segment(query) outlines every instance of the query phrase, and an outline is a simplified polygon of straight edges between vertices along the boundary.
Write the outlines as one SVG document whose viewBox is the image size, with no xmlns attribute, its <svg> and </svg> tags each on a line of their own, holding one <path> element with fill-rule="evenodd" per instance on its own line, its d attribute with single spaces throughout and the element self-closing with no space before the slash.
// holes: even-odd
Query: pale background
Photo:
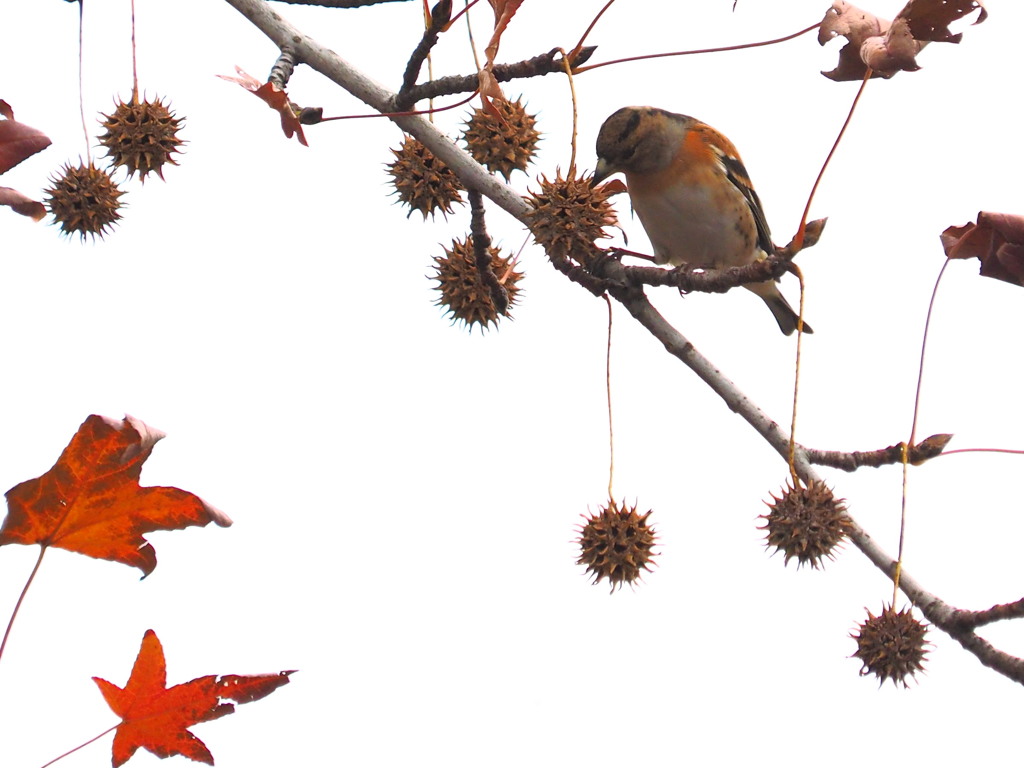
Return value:
<svg viewBox="0 0 1024 768">
<path fill-rule="evenodd" d="M 193 728 L 222 766 L 772 765 L 1018 762 L 1022 692 L 936 632 L 928 672 L 906 691 L 859 677 L 850 631 L 891 597 L 891 585 L 852 547 L 822 572 L 789 568 L 765 553 L 756 519 L 787 476 L 783 462 L 691 374 L 617 310 L 613 368 L 617 461 L 615 494 L 654 512 L 661 564 L 636 590 L 590 586 L 575 563 L 574 526 L 607 497 L 604 367 L 606 306 L 553 271 L 533 244 L 522 253 L 524 300 L 498 332 L 468 334 L 441 317 L 427 274 L 440 245 L 468 231 L 468 209 L 426 225 L 394 204 L 383 168 L 401 133 L 385 120 L 342 121 L 307 128 L 310 149 L 283 138 L 277 116 L 241 88 L 213 77 L 239 67 L 265 79 L 275 48 L 223 1 L 138 2 L 139 83 L 187 119 L 182 164 L 129 189 L 125 219 L 104 242 L 64 241 L 53 227 L 0 211 L 0 339 L 4 382 L 0 410 L 0 490 L 47 471 L 87 414 L 132 415 L 168 433 L 143 471 L 143 483 L 182 486 L 228 512 L 236 526 L 151 534 L 160 566 L 141 584 L 136 570 L 57 550 L 48 553 L 0 666 L 0 765 L 33 768 L 115 723 L 90 676 L 124 685 L 145 629 L 156 629 L 168 655 L 170 684 L 209 674 L 299 671 L 289 686 L 225 719 Z M 847 450 L 880 448 L 908 437 L 924 316 L 942 256 L 938 233 L 985 210 L 1021 213 L 1019 2 L 992 0 L 987 23 L 966 29 L 961 46 L 933 44 L 920 55 L 922 71 L 871 84 L 811 212 L 831 218 L 822 243 L 799 257 L 808 282 L 806 315 L 818 333 L 805 340 L 799 438 L 811 446 Z M 609 67 L 580 77 L 580 166 L 591 169 L 598 125 L 619 105 L 647 103 L 694 115 L 718 127 L 740 147 L 779 241 L 787 241 L 858 84 L 826 81 L 840 44 L 821 50 L 811 34 L 778 47 Z M 1020 458 L 974 454 L 944 458 L 911 473 L 906 567 L 929 589 L 963 607 L 980 608 L 1022 597 Z M 977 262 L 952 265 L 938 294 L 918 433 L 954 432 L 954 447 L 1021 447 L 1021 288 L 977 277 Z M 2 183 L 38 197 L 51 172 L 84 152 L 77 95 L 77 5 L 42 0 L 5 6 L 0 27 L 1 92 L 20 120 L 47 132 L 55 144 L 5 175 Z M 591 36 L 599 59 L 769 39 L 816 23 L 827 2 L 667 2 L 619 0 Z M 653 299 L 680 329 L 773 417 L 788 425 L 794 352 L 758 299 L 744 292 L 685 298 L 663 289 Z M 347 11 L 277 6 L 284 16 L 393 89 L 422 28 L 418 2 Z M 128 0 L 86 4 L 84 105 L 89 118 L 131 94 Z M 602 3 L 526 1 L 504 37 L 500 61 L 573 45 Z M 900 503 L 900 469 L 822 472 L 870 532 L 894 553 Z M 532 174 L 568 167 L 570 101 L 564 77 L 508 84 L 508 95 L 524 92 L 546 136 Z M 315 73 L 301 69 L 289 88 L 294 101 L 340 115 L 368 110 Z M 0 551 L 0 615 L 7 616 L 38 552 L 13 545 Z M 461 24 L 436 49 L 435 74 L 471 71 Z M 495 209 L 488 225 L 506 250 L 523 245 L 523 227 Z M 110 736 L 60 763 L 67 767 L 109 765 Z M 1002 625 L 982 633 L 1010 651 L 1024 653 L 1021 629 Z M 640 226 L 618 202 L 632 248 L 648 248 Z M 490 10 L 473 11 L 478 45 L 489 35 Z M 454 136 L 467 108 L 437 118 Z M 891 18 L 904 3 L 878 0 L 870 9 Z M 129 765 L 158 764 L 143 751 Z"/>
</svg>

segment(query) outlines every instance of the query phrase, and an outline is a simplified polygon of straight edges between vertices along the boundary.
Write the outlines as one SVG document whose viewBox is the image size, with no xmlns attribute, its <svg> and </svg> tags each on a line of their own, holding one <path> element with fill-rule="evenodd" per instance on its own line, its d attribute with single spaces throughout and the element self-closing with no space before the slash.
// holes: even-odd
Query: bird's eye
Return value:
<svg viewBox="0 0 1024 768">
<path fill-rule="evenodd" d="M 625 150 L 621 155 L 621 161 L 629 161 L 635 155 L 637 150 L 636 146 L 632 146 Z"/>
</svg>

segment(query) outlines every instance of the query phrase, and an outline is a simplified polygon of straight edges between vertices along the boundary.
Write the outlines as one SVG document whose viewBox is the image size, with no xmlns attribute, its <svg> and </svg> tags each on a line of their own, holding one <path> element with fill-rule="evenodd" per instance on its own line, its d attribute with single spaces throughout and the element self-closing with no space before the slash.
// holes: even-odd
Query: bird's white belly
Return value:
<svg viewBox="0 0 1024 768">
<path fill-rule="evenodd" d="M 731 222 L 722 225 L 720 213 L 711 207 L 708 197 L 699 190 L 691 188 L 682 188 L 657 196 L 645 195 L 639 200 L 632 200 L 633 207 L 652 243 L 656 263 L 677 265 L 685 263 L 691 267 L 719 268 L 750 263 L 755 259 L 756 251 L 750 247 L 736 225 Z"/>
</svg>

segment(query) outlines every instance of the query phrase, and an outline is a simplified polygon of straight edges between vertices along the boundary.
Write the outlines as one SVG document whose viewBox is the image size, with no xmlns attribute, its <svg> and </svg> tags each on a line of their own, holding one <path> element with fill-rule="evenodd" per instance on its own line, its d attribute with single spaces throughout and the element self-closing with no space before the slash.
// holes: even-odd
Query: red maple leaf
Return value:
<svg viewBox="0 0 1024 768">
<path fill-rule="evenodd" d="M 220 676 L 208 675 L 170 688 L 166 688 L 166 666 L 162 645 L 153 630 L 147 630 L 128 682 L 121 688 L 101 678 L 93 677 L 109 706 L 123 720 L 116 728 L 112 751 L 113 768 L 123 765 L 141 747 L 161 758 L 182 755 L 196 761 L 214 765 L 214 759 L 206 745 L 187 729 L 191 726 L 233 713 L 235 706 L 224 699 L 243 704 L 263 698 L 290 681 L 289 677 L 295 670 L 257 676 L 224 675 Z"/>
<path fill-rule="evenodd" d="M 169 530 L 214 523 L 228 527 L 232 520 L 191 493 L 172 487 L 141 487 L 139 482 L 142 466 L 164 434 L 129 416 L 120 421 L 92 415 L 85 420 L 54 466 L 41 477 L 21 483 L 7 492 L 8 513 L 0 529 L 0 545 L 13 543 L 52 546 L 141 568 L 145 577 L 156 567 L 156 551 L 142 535 L 157 530 Z"/>
</svg>

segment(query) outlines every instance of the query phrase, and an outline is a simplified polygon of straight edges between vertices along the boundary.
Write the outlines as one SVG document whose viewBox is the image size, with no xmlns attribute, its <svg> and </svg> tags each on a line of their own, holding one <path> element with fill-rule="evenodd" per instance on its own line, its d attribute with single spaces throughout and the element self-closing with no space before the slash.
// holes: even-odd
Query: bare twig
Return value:
<svg viewBox="0 0 1024 768">
<path fill-rule="evenodd" d="M 392 2 L 404 2 L 408 0 L 277 0 L 288 4 L 318 6 L 336 8 L 352 8 L 363 7 Z"/>
<path fill-rule="evenodd" d="M 815 464 L 832 467 L 851 472 L 861 467 L 878 467 L 902 463 L 904 443 L 899 443 L 879 450 L 846 452 L 805 449 L 810 461 Z M 944 448 L 952 438 L 952 434 L 935 434 L 910 447 L 908 451 L 908 463 L 917 465 L 942 454 Z"/>
<path fill-rule="evenodd" d="M 294 72 L 296 63 L 294 51 L 287 47 L 282 49 L 280 54 L 272 68 L 269 76 L 268 81 L 276 85 L 282 90 L 286 90 L 290 78 Z"/>
<path fill-rule="evenodd" d="M 482 195 L 477 191 L 469 190 L 468 194 L 471 210 L 471 234 L 477 270 L 484 285 L 488 288 L 494 309 L 500 315 L 506 315 L 509 303 L 508 293 L 492 269 L 490 249 L 492 240 L 486 230 L 485 215 Z"/>
<path fill-rule="evenodd" d="M 495 65 L 493 72 L 496 79 L 500 82 L 564 72 L 564 66 L 561 55 L 556 58 L 557 48 L 547 53 L 519 62 Z M 410 88 L 404 96 L 410 104 L 426 99 L 474 91 L 479 85 L 478 75 L 474 74 L 461 76 L 448 76 Z M 595 47 L 584 48 L 574 61 L 586 61 L 593 54 Z"/>
<path fill-rule="evenodd" d="M 406 95 L 415 85 L 423 64 L 451 16 L 452 6 L 452 0 L 440 0 L 431 11 L 429 26 L 425 29 L 420 42 L 412 54 L 407 64 L 403 78 L 403 82 L 398 95 L 395 100 L 396 111 L 406 111 L 415 103 L 415 99 L 411 100 Z"/>
</svg>

